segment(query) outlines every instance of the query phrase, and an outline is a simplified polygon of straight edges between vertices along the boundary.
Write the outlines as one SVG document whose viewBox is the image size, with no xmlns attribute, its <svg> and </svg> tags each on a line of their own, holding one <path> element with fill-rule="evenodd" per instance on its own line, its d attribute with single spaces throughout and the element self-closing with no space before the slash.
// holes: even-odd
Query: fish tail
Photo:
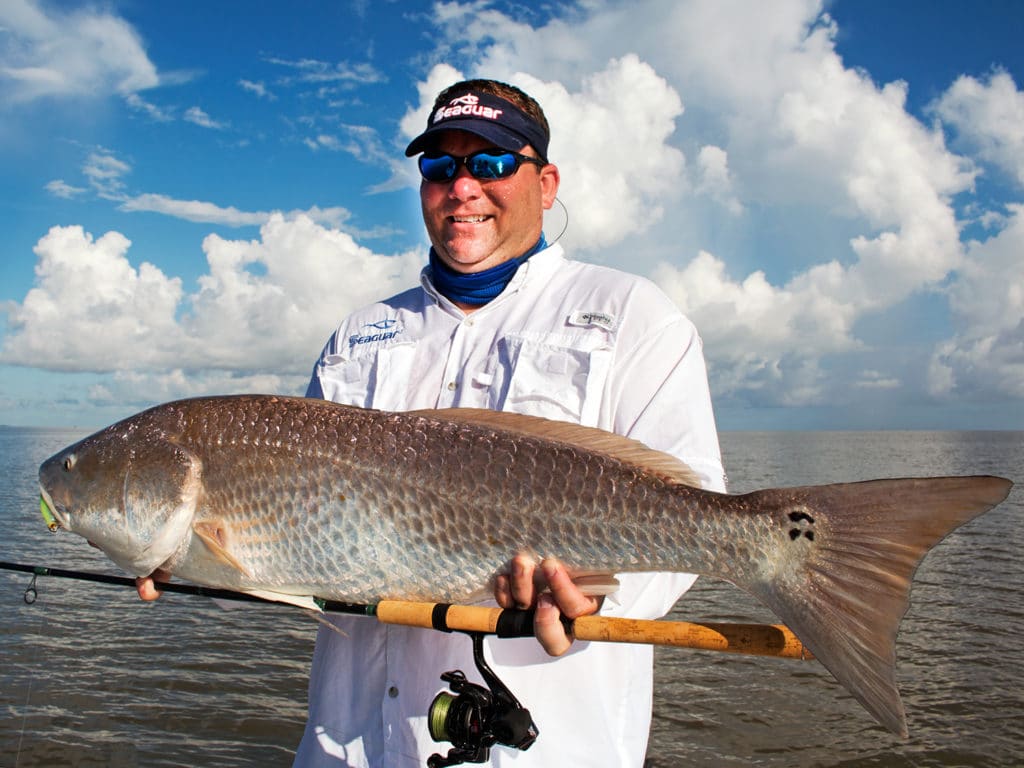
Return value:
<svg viewBox="0 0 1024 768">
<path fill-rule="evenodd" d="M 895 642 L 899 625 L 908 607 L 912 576 L 925 554 L 951 531 L 1003 501 L 1013 484 L 999 477 L 968 477 L 880 480 L 855 483 L 759 491 L 745 496 L 756 506 L 773 509 L 772 516 L 780 525 L 781 555 L 774 560 L 774 574 L 761 574 L 748 589 L 766 603 L 791 629 L 833 675 L 881 724 L 904 737 L 908 736 L 905 714 L 895 680 Z"/>
</svg>

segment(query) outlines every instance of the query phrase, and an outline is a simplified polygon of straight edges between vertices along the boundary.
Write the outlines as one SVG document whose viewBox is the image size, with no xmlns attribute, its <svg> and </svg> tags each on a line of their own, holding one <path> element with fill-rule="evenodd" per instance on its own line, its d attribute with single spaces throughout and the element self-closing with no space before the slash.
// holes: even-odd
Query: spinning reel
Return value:
<svg viewBox="0 0 1024 768">
<path fill-rule="evenodd" d="M 487 684 L 487 688 L 468 681 L 464 673 L 458 669 L 443 673 L 440 678 L 450 685 L 451 691 L 441 691 L 431 704 L 428 713 L 429 732 L 436 742 L 448 741 L 454 746 L 445 757 L 435 753 L 428 759 L 427 768 L 441 768 L 467 763 L 481 763 L 487 760 L 492 746 L 499 744 L 522 750 L 528 749 L 539 735 L 528 710 L 524 708 L 486 663 L 483 653 L 483 633 L 469 632 L 473 642 L 473 656 L 476 667 Z"/>
</svg>

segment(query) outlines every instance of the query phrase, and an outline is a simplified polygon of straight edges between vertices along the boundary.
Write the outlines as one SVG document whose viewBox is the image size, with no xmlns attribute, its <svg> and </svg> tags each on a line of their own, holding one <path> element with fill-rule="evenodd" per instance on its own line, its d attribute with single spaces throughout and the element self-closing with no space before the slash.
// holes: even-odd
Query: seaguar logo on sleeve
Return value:
<svg viewBox="0 0 1024 768">
<path fill-rule="evenodd" d="M 358 345 L 389 340 L 394 338 L 405 330 L 398 323 L 398 319 L 386 319 L 366 324 L 356 333 L 349 336 L 348 343 L 350 349 Z"/>
<path fill-rule="evenodd" d="M 479 97 L 474 94 L 470 93 L 451 100 L 447 106 L 440 107 L 433 115 L 433 124 L 445 119 L 465 116 L 471 116 L 496 120 L 503 114 L 503 110 L 479 104 Z"/>
</svg>

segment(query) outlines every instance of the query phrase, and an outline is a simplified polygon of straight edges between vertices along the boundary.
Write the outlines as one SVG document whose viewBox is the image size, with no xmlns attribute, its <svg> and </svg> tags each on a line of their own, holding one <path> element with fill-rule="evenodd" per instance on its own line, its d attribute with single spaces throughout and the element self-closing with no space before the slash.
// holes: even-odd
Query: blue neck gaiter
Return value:
<svg viewBox="0 0 1024 768">
<path fill-rule="evenodd" d="M 547 247 L 543 232 L 536 245 L 522 256 L 506 261 L 491 268 L 477 273 L 463 273 L 452 269 L 439 258 L 433 248 L 430 249 L 429 260 L 431 280 L 437 290 L 447 298 L 454 302 L 474 306 L 483 306 L 498 296 L 506 287 L 522 264 L 534 254 Z"/>
</svg>

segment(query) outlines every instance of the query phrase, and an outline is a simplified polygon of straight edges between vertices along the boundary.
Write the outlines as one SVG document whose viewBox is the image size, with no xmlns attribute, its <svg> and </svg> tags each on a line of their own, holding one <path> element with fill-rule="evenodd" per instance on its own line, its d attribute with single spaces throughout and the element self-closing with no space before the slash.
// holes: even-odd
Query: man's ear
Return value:
<svg viewBox="0 0 1024 768">
<path fill-rule="evenodd" d="M 553 206 L 560 182 L 560 175 L 557 166 L 553 164 L 549 164 L 540 168 L 540 179 L 542 194 L 542 205 L 545 210 L 549 209 Z"/>
</svg>

